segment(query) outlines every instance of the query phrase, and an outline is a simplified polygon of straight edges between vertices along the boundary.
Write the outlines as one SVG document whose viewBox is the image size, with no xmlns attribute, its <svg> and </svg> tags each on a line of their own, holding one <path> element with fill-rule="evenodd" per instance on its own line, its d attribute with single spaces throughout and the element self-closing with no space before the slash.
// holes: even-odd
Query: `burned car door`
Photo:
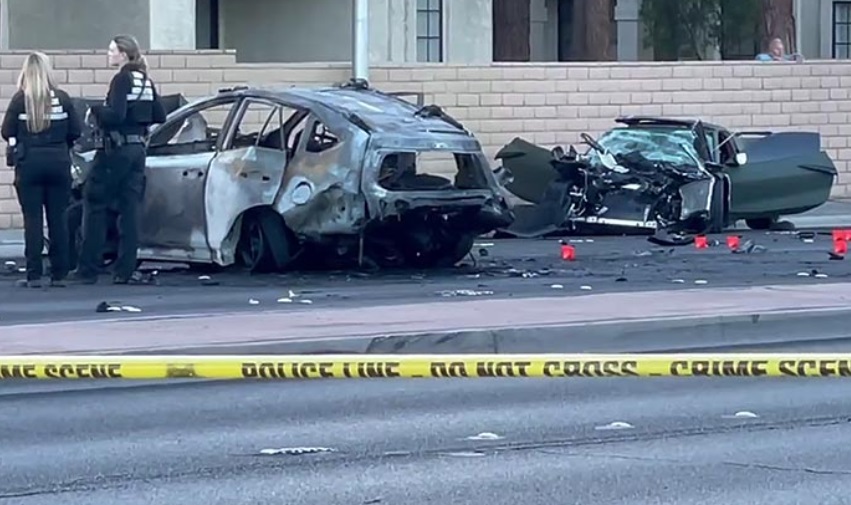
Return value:
<svg viewBox="0 0 851 505">
<path fill-rule="evenodd" d="M 776 218 L 782 215 L 796 214 L 815 208 L 828 200 L 837 172 L 836 167 L 828 154 L 820 148 L 820 134 L 811 132 L 781 132 L 762 135 L 758 138 L 746 140 L 743 144 L 745 148 L 743 152 L 738 152 L 733 142 L 727 142 L 729 148 L 722 152 L 722 163 L 728 166 L 725 171 L 730 181 L 730 213 L 732 219 Z"/>
<path fill-rule="evenodd" d="M 246 210 L 262 206 L 272 206 L 281 189 L 288 162 L 288 156 L 284 124 L 298 110 L 276 101 L 259 97 L 246 97 L 237 108 L 232 124 L 222 144 L 221 152 L 212 160 L 204 192 L 204 213 L 207 225 L 207 239 L 216 262 L 231 263 L 230 249 L 225 243 L 239 218 Z"/>
<path fill-rule="evenodd" d="M 209 165 L 217 154 L 221 141 L 221 134 L 235 102 L 236 98 L 222 98 L 205 101 L 170 119 L 152 133 L 148 148 L 146 163 L 146 188 L 141 212 L 140 235 L 140 252 L 143 257 L 170 260 L 210 260 L 210 253 L 205 231 L 206 225 L 204 210 L 204 192 Z"/>
</svg>

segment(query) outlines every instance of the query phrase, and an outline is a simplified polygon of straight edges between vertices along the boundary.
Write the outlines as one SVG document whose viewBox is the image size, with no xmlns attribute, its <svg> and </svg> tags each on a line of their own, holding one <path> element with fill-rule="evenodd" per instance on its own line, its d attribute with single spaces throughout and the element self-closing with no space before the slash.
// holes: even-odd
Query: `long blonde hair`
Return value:
<svg viewBox="0 0 851 505">
<path fill-rule="evenodd" d="M 27 127 L 30 132 L 36 133 L 46 130 L 50 125 L 50 118 L 52 110 L 52 103 L 51 90 L 56 87 L 49 59 L 47 55 L 41 52 L 32 52 L 25 60 L 18 78 L 18 87 L 25 95 L 25 108 L 27 119 Z"/>
</svg>

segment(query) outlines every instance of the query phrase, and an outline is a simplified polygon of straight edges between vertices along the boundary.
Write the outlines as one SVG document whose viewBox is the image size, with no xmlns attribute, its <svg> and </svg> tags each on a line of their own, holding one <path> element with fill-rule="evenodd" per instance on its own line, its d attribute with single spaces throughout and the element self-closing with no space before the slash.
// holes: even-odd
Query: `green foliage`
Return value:
<svg viewBox="0 0 851 505">
<path fill-rule="evenodd" d="M 653 47 L 657 60 L 677 60 L 684 58 L 706 59 L 706 49 L 711 46 L 722 48 L 727 43 L 739 43 L 755 32 L 760 13 L 760 0 L 643 0 L 640 11 L 640 17 L 645 27 L 647 35 L 645 42 L 648 47 Z"/>
</svg>

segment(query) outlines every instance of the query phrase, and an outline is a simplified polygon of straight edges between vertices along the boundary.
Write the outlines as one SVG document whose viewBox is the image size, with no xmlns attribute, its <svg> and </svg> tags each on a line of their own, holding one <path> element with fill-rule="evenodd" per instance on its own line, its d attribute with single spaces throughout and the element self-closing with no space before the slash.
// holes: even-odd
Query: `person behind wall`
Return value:
<svg viewBox="0 0 851 505">
<path fill-rule="evenodd" d="M 118 257 L 114 265 L 113 282 L 117 284 L 132 283 L 137 261 L 139 208 L 145 183 L 145 158 L 147 133 L 150 125 L 164 123 L 166 115 L 155 85 L 148 75 L 146 61 L 135 38 L 129 35 L 118 35 L 111 40 L 108 51 L 109 65 L 121 67 L 111 81 L 105 103 L 91 107 L 86 116 L 86 122 L 95 121 L 102 142 L 98 145 L 94 161 L 83 190 L 83 236 L 77 270 L 71 274 L 75 280 L 87 284 L 96 284 L 100 269 L 107 228 L 107 212 L 113 205 L 118 214 L 119 238 Z"/>
<path fill-rule="evenodd" d="M 40 287 L 44 269 L 42 254 L 44 246 L 43 225 L 43 212 L 46 216 L 49 239 L 50 281 L 51 286 L 63 286 L 69 269 L 68 231 L 64 213 L 70 201 L 72 183 L 70 150 L 74 142 L 81 134 L 81 125 L 69 95 L 56 85 L 48 57 L 40 52 L 34 52 L 26 57 L 18 79 L 18 90 L 10 100 L 2 125 L 2 137 L 8 142 L 7 165 L 14 166 L 14 185 L 22 211 L 25 231 L 26 286 Z"/>
<path fill-rule="evenodd" d="M 803 58 L 799 53 L 790 54 L 785 53 L 785 47 L 781 38 L 775 38 L 770 41 L 767 52 L 758 54 L 755 59 L 758 61 L 789 61 L 802 62 Z"/>
</svg>

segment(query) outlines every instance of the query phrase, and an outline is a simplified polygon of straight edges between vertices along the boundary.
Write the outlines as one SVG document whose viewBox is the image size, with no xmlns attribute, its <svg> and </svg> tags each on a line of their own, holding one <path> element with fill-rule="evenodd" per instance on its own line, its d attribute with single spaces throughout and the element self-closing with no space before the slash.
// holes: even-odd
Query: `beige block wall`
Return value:
<svg viewBox="0 0 851 505">
<path fill-rule="evenodd" d="M 582 131 L 596 135 L 611 127 L 616 115 L 631 114 L 702 117 L 735 129 L 800 129 L 820 131 L 824 145 L 842 172 L 833 195 L 837 198 L 851 198 L 851 185 L 847 179 L 851 157 L 849 141 L 851 106 L 851 61 L 812 61 L 801 64 L 738 62 L 496 64 L 485 66 L 431 65 L 380 67 L 371 69 L 371 80 L 376 87 L 392 91 L 418 91 L 426 93 L 426 101 L 440 104 L 477 134 L 490 156 L 517 135 L 545 145 L 576 143 Z M 148 56 L 153 75 L 163 94 L 181 92 L 190 99 L 202 97 L 223 86 L 248 83 L 267 84 L 327 84 L 348 79 L 348 65 L 306 64 L 236 64 L 233 51 L 153 52 Z M 105 67 L 105 57 L 98 52 L 73 52 L 51 53 L 59 82 L 73 95 L 103 96 L 113 71 Z M 13 172 L 4 166 L 0 168 L 0 229 L 21 227 L 22 223 L 11 183 Z M 11 95 L 24 53 L 0 53 L 0 111 L 4 111 Z"/>
</svg>

